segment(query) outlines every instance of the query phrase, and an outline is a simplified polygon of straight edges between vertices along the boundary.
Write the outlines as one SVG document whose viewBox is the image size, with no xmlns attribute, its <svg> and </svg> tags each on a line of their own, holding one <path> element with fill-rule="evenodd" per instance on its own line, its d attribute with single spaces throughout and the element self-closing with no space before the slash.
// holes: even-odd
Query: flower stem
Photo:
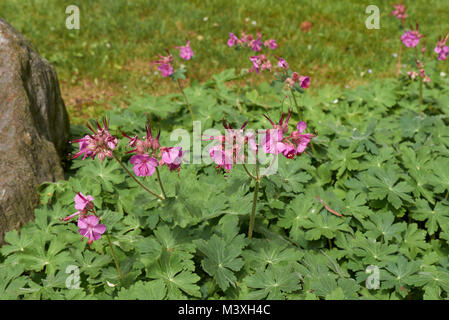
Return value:
<svg viewBox="0 0 449 320">
<path fill-rule="evenodd" d="M 123 280 L 123 275 L 120 269 L 120 267 L 117 259 L 115 255 L 111 241 L 108 233 L 106 233 L 106 237 L 108 241 L 109 246 L 111 251 L 112 256 L 115 263 L 116 267 L 117 270 L 121 280 Z"/>
<path fill-rule="evenodd" d="M 290 89 L 295 105 L 297 110 L 298 116 L 300 119 L 300 109 L 295 96 L 293 89 Z"/>
<path fill-rule="evenodd" d="M 256 161 L 256 179 L 254 179 L 255 183 L 254 193 L 253 200 L 252 210 L 250 218 L 249 229 L 248 234 L 248 238 L 251 239 L 252 237 L 254 226 L 255 219 L 255 215 L 258 197 L 259 185 L 260 181 L 258 165 L 257 160 Z"/>
<path fill-rule="evenodd" d="M 258 179 L 252 174 L 251 174 L 245 164 L 243 164 L 243 166 L 247 174 L 253 179 Z"/>
<path fill-rule="evenodd" d="M 164 198 L 159 195 L 158 195 L 149 189 L 136 178 L 126 167 L 117 157 L 114 153 L 113 156 L 114 158 L 120 165 L 134 181 L 146 191 L 157 198 L 161 200 L 162 200 L 166 199 Z"/>
<path fill-rule="evenodd" d="M 259 185 L 259 181 L 257 178 L 255 181 L 255 186 L 254 193 L 252 210 L 250 218 L 250 222 L 249 226 L 248 237 L 250 239 L 252 238 L 253 228 L 254 230 L 255 214 L 258 196 Z"/>
<path fill-rule="evenodd" d="M 420 117 L 422 112 L 421 109 L 422 111 L 423 97 L 423 81 L 422 77 L 420 77 L 419 94 L 419 115 Z"/>
<path fill-rule="evenodd" d="M 178 78 L 177 81 L 178 87 L 184 98 L 190 113 L 192 120 L 193 122 L 194 120 L 194 116 L 193 112 L 191 108 L 191 106 L 187 98 L 187 97 L 184 92 L 180 82 Z"/>
<path fill-rule="evenodd" d="M 156 167 L 156 171 L 158 180 L 162 193 L 164 199 L 166 198 L 166 194 L 164 189 L 160 175 L 158 167 Z"/>
<path fill-rule="evenodd" d="M 396 68 L 396 79 L 400 78 L 399 77 L 401 64 L 402 46 L 402 40 L 400 43 L 398 58 L 398 60 Z"/>
</svg>

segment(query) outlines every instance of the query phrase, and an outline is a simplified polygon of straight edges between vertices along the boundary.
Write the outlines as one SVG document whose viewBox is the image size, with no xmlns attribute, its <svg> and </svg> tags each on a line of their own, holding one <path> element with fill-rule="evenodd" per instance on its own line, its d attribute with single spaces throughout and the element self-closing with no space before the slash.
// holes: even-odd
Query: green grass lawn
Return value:
<svg viewBox="0 0 449 320">
<path fill-rule="evenodd" d="M 111 104 L 126 105 L 130 97 L 147 93 L 160 95 L 177 89 L 170 80 L 162 79 L 150 62 L 155 60 L 157 54 L 176 45 L 184 45 L 186 37 L 190 40 L 195 53 L 194 60 L 186 64 L 189 70 L 188 77 L 202 82 L 219 71 L 229 68 L 243 69 L 250 66 L 249 51 L 236 51 L 226 46 L 229 31 L 239 35 L 243 29 L 254 34 L 258 29 L 268 38 L 275 38 L 279 44 L 276 54 L 286 58 L 292 68 L 312 78 L 312 92 L 327 84 L 342 86 L 353 86 L 367 81 L 371 78 L 394 76 L 397 59 L 393 55 L 399 49 L 400 21 L 390 15 L 394 1 L 357 1 L 327 0 L 313 1 L 271 0 L 248 1 L 224 0 L 214 1 L 194 0 L 190 1 L 170 0 L 159 1 L 137 0 L 2 0 L 0 4 L 0 15 L 31 40 L 42 56 L 48 59 L 56 68 L 60 78 L 63 94 L 73 123 L 89 117 L 101 115 Z M 449 3 L 445 0 L 405 1 L 408 16 L 406 26 L 419 22 L 421 32 L 427 35 L 428 49 L 432 51 L 438 37 L 449 30 Z M 81 10 L 81 30 L 68 30 L 65 26 L 66 6 L 76 4 Z M 378 5 L 381 14 L 379 30 L 368 30 L 365 26 L 365 8 L 371 4 Z M 304 21 L 310 21 L 313 26 L 309 32 L 303 32 L 300 25 Z M 270 74 L 259 77 L 253 76 L 254 81 L 268 80 Z"/>
</svg>

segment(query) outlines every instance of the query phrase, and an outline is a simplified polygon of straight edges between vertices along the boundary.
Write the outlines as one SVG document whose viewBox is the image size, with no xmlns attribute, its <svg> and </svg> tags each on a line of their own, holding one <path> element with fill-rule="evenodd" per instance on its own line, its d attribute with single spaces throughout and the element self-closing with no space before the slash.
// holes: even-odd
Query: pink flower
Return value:
<svg viewBox="0 0 449 320">
<path fill-rule="evenodd" d="M 402 42 L 408 47 L 412 47 L 412 48 L 416 47 L 419 43 L 420 39 L 422 36 L 418 31 L 418 25 L 415 30 L 406 30 L 402 36 L 401 37 Z"/>
<path fill-rule="evenodd" d="M 310 78 L 307 76 L 302 76 L 297 73 L 298 72 L 293 72 L 291 78 L 288 78 L 284 81 L 292 88 L 296 82 L 297 83 L 298 83 L 301 88 L 305 89 L 310 87 Z"/>
<path fill-rule="evenodd" d="M 294 145 L 290 143 L 285 143 L 284 146 L 284 151 L 283 149 L 282 153 L 285 157 L 289 159 L 293 159 L 296 154 L 296 149 Z"/>
<path fill-rule="evenodd" d="M 287 69 L 285 70 L 289 69 L 289 66 L 285 59 L 279 57 L 278 59 L 277 57 L 278 63 L 278 67 L 282 68 L 283 69 Z"/>
<path fill-rule="evenodd" d="M 307 76 L 300 76 L 299 81 L 300 87 L 305 89 L 308 88 L 309 88 L 310 84 L 310 78 Z"/>
<path fill-rule="evenodd" d="M 299 155 L 304 152 L 307 146 L 310 141 L 316 135 L 312 134 L 305 134 L 301 133 L 306 130 L 307 126 L 305 122 L 302 121 L 297 123 L 297 131 L 293 131 L 291 134 L 291 138 L 292 142 L 296 145 L 296 155 Z"/>
<path fill-rule="evenodd" d="M 246 35 L 246 33 L 244 32 L 242 32 L 242 37 L 240 41 L 242 42 L 240 43 L 251 43 L 249 42 L 253 41 L 253 36 L 250 34 Z"/>
<path fill-rule="evenodd" d="M 217 167 L 221 167 L 225 169 L 225 170 L 229 172 L 232 168 L 233 160 L 232 154 L 233 150 L 231 149 L 227 150 L 223 150 L 222 145 L 217 145 L 210 148 L 209 153 L 210 156 L 214 161 L 217 165 Z"/>
<path fill-rule="evenodd" d="M 108 123 L 106 117 L 103 121 L 104 129 L 97 120 L 96 124 L 98 131 L 95 131 L 88 122 L 87 126 L 93 133 L 93 135 L 87 135 L 83 138 L 71 141 L 71 143 L 79 143 L 79 152 L 73 156 L 73 159 L 78 157 L 84 154 L 83 160 L 89 156 L 93 159 L 98 155 L 98 158 L 102 161 L 107 157 L 112 158 L 112 151 L 116 148 L 117 144 L 117 138 L 111 135 L 108 128 Z"/>
<path fill-rule="evenodd" d="M 270 122 L 273 127 L 273 129 L 281 130 L 282 133 L 285 134 L 288 132 L 288 123 L 291 116 L 292 112 L 293 111 L 289 110 L 288 114 L 282 113 L 280 119 L 278 123 L 273 122 L 267 115 L 264 115 L 265 118 Z M 286 116 L 287 116 L 285 119 L 283 118 Z"/>
<path fill-rule="evenodd" d="M 89 135 L 87 135 L 82 138 L 71 142 L 78 142 L 79 144 L 79 152 L 73 156 L 73 160 L 74 159 L 78 157 L 83 154 L 85 154 L 84 155 L 82 159 L 83 160 L 87 159 L 85 158 L 91 156 L 93 160 L 95 156 L 93 152 L 88 148 L 90 144 L 92 139 L 91 138 Z"/>
<path fill-rule="evenodd" d="M 173 63 L 174 59 L 172 55 L 167 51 L 168 55 L 166 56 L 158 55 L 160 59 L 161 60 L 157 60 L 154 62 L 153 63 L 158 65 L 163 64 L 169 64 Z"/>
<path fill-rule="evenodd" d="M 261 65 L 261 69 L 262 71 L 265 70 L 271 70 L 272 66 L 270 61 L 269 60 L 265 60 Z"/>
<path fill-rule="evenodd" d="M 182 156 L 183 158 L 185 152 L 183 151 L 181 147 L 161 147 L 162 156 L 161 159 L 160 163 L 161 165 L 166 164 L 170 169 L 170 171 L 174 170 L 180 167 L 182 162 Z"/>
<path fill-rule="evenodd" d="M 240 40 L 232 33 L 229 33 L 229 39 L 227 43 L 228 46 L 231 47 L 237 44 L 239 44 Z"/>
<path fill-rule="evenodd" d="M 439 40 L 435 48 L 434 47 L 434 52 L 438 54 L 438 60 L 442 60 L 442 61 L 446 60 L 448 55 L 449 55 L 449 47 L 445 45 L 449 37 L 449 34 L 448 34 L 441 40 Z"/>
<path fill-rule="evenodd" d="M 265 136 L 262 146 L 263 152 L 277 154 L 282 153 L 286 158 L 293 159 L 295 155 L 299 155 L 303 153 L 311 139 L 316 136 L 313 134 L 303 134 L 307 126 L 306 123 L 301 121 L 297 125 L 297 131 L 293 131 L 290 136 L 285 136 L 288 132 L 288 122 L 290 118 L 291 112 L 290 110 L 284 121 L 285 113 L 282 114 L 279 123 L 275 124 L 271 119 L 265 116 L 274 127 Z"/>
<path fill-rule="evenodd" d="M 78 226 L 79 228 L 78 233 L 84 237 L 88 238 L 88 244 L 90 245 L 94 240 L 98 240 L 101 238 L 101 234 L 103 234 L 106 230 L 106 226 L 102 224 L 99 224 L 99 221 L 97 217 L 93 215 L 90 215 L 84 218 L 80 218 L 78 221 Z"/>
<path fill-rule="evenodd" d="M 167 77 L 171 76 L 174 72 L 174 71 L 170 64 L 162 64 L 158 66 L 158 69 L 163 77 Z"/>
<path fill-rule="evenodd" d="M 260 37 L 259 36 L 256 40 L 252 40 L 249 45 L 253 51 L 261 51 L 262 49 L 262 42 Z"/>
<path fill-rule="evenodd" d="M 414 71 L 408 71 L 407 73 L 412 80 L 414 80 L 418 75 L 418 73 Z"/>
<path fill-rule="evenodd" d="M 290 88 L 294 88 L 293 87 L 295 83 L 295 82 L 292 78 L 288 77 L 289 78 L 286 78 L 285 82 Z"/>
<path fill-rule="evenodd" d="M 94 205 L 92 201 L 95 199 L 90 195 L 85 196 L 80 192 L 79 192 L 75 195 L 74 199 L 75 203 L 75 207 L 78 211 L 75 212 L 75 213 L 64 218 L 63 221 L 67 221 L 76 216 L 78 214 L 80 218 L 84 218 L 89 211 L 93 213 Z"/>
<path fill-rule="evenodd" d="M 226 136 L 212 136 L 208 137 L 204 140 L 217 140 L 220 144 L 214 146 L 209 149 L 209 154 L 216 164 L 218 168 L 223 168 L 227 171 L 231 170 L 233 164 L 243 162 L 245 158 L 243 151 L 244 151 L 244 145 L 249 143 L 249 147 L 253 152 L 258 149 L 253 134 L 249 133 L 245 135 L 243 134 L 243 130 L 247 123 L 246 121 L 239 129 L 233 129 L 230 123 L 223 119 L 223 124 L 226 130 Z"/>
<path fill-rule="evenodd" d="M 190 60 L 193 56 L 194 54 L 190 46 L 190 41 L 187 40 L 187 42 L 185 46 L 175 47 L 179 49 L 180 49 L 180 57 L 185 60 Z"/>
<path fill-rule="evenodd" d="M 151 150 L 155 153 L 160 147 L 159 139 L 160 135 L 160 131 L 159 131 L 157 136 L 153 137 L 150 125 L 146 125 L 146 131 L 147 135 L 141 140 L 136 136 L 131 138 L 131 137 L 126 134 L 127 133 L 122 132 L 122 134 L 130 140 L 129 145 L 130 146 L 134 147 L 136 148 L 127 152 L 128 153 L 145 154 Z"/>
<path fill-rule="evenodd" d="M 266 55 L 262 54 L 263 55 L 255 56 L 251 56 L 250 59 L 253 65 L 254 66 L 250 69 L 251 73 L 252 71 L 256 71 L 259 74 L 261 69 L 262 71 L 266 69 L 269 70 L 271 69 L 271 65 L 270 61 L 266 58 Z"/>
<path fill-rule="evenodd" d="M 403 22 L 406 19 L 407 15 L 405 12 L 405 7 L 403 4 L 399 3 L 397 4 L 392 6 L 396 9 L 389 15 L 395 16 Z"/>
<path fill-rule="evenodd" d="M 438 54 L 438 60 L 439 60 L 443 61 L 447 59 L 447 57 L 449 54 L 449 47 L 447 46 L 442 46 L 440 52 Z"/>
<path fill-rule="evenodd" d="M 262 150 L 266 153 L 273 154 L 277 154 L 282 153 L 286 149 L 286 145 L 282 142 L 283 138 L 283 134 L 281 130 L 277 129 L 269 129 L 266 134 L 262 142 Z"/>
<path fill-rule="evenodd" d="M 275 40 L 274 39 L 270 39 L 270 40 L 265 41 L 264 44 L 265 47 L 269 47 L 272 50 L 276 49 L 278 45 L 277 44 Z"/>
<path fill-rule="evenodd" d="M 174 73 L 171 63 L 173 63 L 174 60 L 172 55 L 167 51 L 169 55 L 165 56 L 159 55 L 160 59 L 153 62 L 154 65 L 155 63 L 158 67 L 158 69 L 163 77 L 168 77 Z"/>
<path fill-rule="evenodd" d="M 138 176 L 152 176 L 158 164 L 157 160 L 146 154 L 137 154 L 139 155 L 135 155 L 130 158 L 130 163 L 134 165 L 133 169 L 135 174 Z"/>
<path fill-rule="evenodd" d="M 90 195 L 85 196 L 80 192 L 78 192 L 74 198 L 75 204 L 75 209 L 79 210 L 92 209 L 94 208 L 94 205 L 92 201 L 95 199 Z"/>
<path fill-rule="evenodd" d="M 249 149 L 250 150 L 254 153 L 256 153 L 258 150 L 258 144 L 256 143 L 255 136 L 254 134 L 248 132 L 248 133 L 245 134 L 245 141 L 248 143 Z"/>
<path fill-rule="evenodd" d="M 253 66 L 252 70 L 253 69 L 258 73 L 260 73 L 260 64 L 259 60 L 260 62 L 259 56 L 251 56 L 250 58 L 250 62 L 251 61 L 253 65 Z"/>
</svg>

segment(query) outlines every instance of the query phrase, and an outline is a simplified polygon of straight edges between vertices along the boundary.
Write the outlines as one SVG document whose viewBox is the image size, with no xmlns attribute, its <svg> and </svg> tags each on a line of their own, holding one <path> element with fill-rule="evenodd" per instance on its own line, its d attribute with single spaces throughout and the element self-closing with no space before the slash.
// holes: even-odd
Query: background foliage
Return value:
<svg viewBox="0 0 449 320">
<path fill-rule="evenodd" d="M 293 70 L 299 70 L 312 78 L 312 93 L 316 94 L 326 83 L 342 87 L 365 84 L 374 79 L 394 76 L 397 59 L 392 55 L 399 52 L 400 22 L 390 15 L 394 1 L 323 0 L 317 1 L 289 0 L 278 1 L 272 0 L 197 0 L 185 1 L 173 0 L 159 1 L 137 0 L 5 0 L 0 2 L 0 15 L 32 41 L 42 56 L 49 60 L 56 68 L 61 81 L 62 92 L 73 123 L 83 122 L 90 117 L 103 116 L 104 110 L 116 105 L 127 106 L 138 96 L 145 94 L 160 95 L 177 91 L 176 85 L 154 73 L 157 69 L 149 63 L 167 48 L 184 45 L 186 37 L 190 39 L 195 53 L 194 59 L 188 64 L 189 78 L 202 82 L 208 80 L 215 74 L 229 68 L 250 68 L 250 63 L 247 54 L 229 49 L 226 45 L 229 31 L 239 35 L 243 29 L 254 34 L 258 29 L 268 38 L 276 38 L 280 47 L 274 52 L 288 61 Z M 449 2 L 443 0 L 403 1 L 407 9 L 406 28 L 419 22 L 422 33 L 426 34 L 425 41 L 431 51 L 437 39 L 449 30 L 449 22 L 446 18 L 449 11 Z M 68 30 L 65 26 L 65 8 L 70 5 L 77 5 L 81 12 L 81 30 Z M 373 4 L 380 8 L 380 30 L 370 30 L 365 28 L 366 7 Z M 253 83 L 261 83 L 269 79 L 269 75 L 245 79 Z M 310 32 L 303 32 L 300 25 L 305 21 L 309 21 L 313 24 Z M 238 81 L 237 85 L 246 85 L 246 81 Z"/>
</svg>

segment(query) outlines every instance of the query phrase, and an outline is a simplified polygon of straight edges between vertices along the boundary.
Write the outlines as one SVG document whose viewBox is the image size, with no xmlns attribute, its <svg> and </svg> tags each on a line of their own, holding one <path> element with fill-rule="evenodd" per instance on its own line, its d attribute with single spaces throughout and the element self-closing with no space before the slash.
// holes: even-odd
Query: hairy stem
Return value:
<svg viewBox="0 0 449 320">
<path fill-rule="evenodd" d="M 254 226 L 256 209 L 258 197 L 259 185 L 260 181 L 258 165 L 257 160 L 256 161 L 256 179 L 254 179 L 255 183 L 255 184 L 252 209 L 250 219 L 248 235 L 248 238 L 251 239 L 252 237 Z"/>
<path fill-rule="evenodd" d="M 193 122 L 194 120 L 194 116 L 193 112 L 191 108 L 191 106 L 187 98 L 187 97 L 184 92 L 180 82 L 178 78 L 177 80 L 177 84 L 179 89 L 183 96 L 189 110 L 192 120 Z"/>
<path fill-rule="evenodd" d="M 161 190 L 164 200 L 166 198 L 166 194 L 164 189 L 160 175 L 158 167 L 156 167 L 156 171 L 158 180 Z"/>
<path fill-rule="evenodd" d="M 126 167 L 117 157 L 114 153 L 113 156 L 114 158 L 133 180 L 146 191 L 157 198 L 161 200 L 162 200 L 166 199 L 164 198 L 152 191 L 139 181 Z"/>
<path fill-rule="evenodd" d="M 111 254 L 115 263 L 115 265 L 121 280 L 123 280 L 123 275 L 120 269 L 120 267 L 117 259 L 115 255 L 111 240 L 108 233 L 106 233 L 106 237 L 108 241 L 109 246 L 111 251 Z"/>
</svg>

